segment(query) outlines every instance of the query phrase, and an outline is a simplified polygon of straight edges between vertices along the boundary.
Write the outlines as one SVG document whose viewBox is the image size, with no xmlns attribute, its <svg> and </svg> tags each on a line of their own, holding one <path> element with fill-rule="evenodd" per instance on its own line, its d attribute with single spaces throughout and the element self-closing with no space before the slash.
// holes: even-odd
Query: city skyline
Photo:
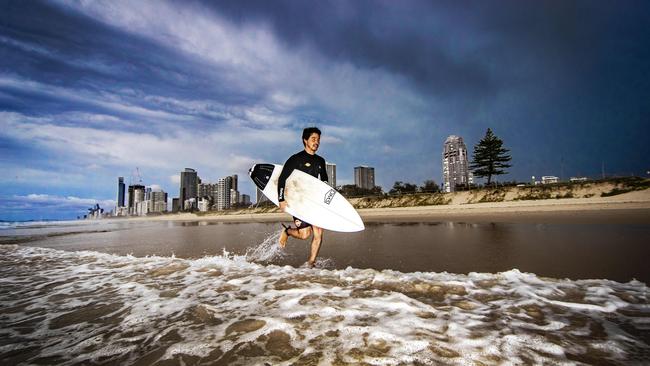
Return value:
<svg viewBox="0 0 650 366">
<path fill-rule="evenodd" d="M 636 0 L 618 4 L 605 1 L 445 3 L 419 1 L 389 2 L 237 2 L 19 1 L 4 1 L 0 29 L 0 170 L 0 220 L 73 218 L 94 203 L 115 202 L 115 177 L 130 177 L 130 168 L 139 167 L 146 181 L 156 182 L 174 197 L 180 182 L 179 167 L 193 166 L 209 182 L 233 173 L 241 176 L 241 192 L 253 196 L 255 191 L 245 172 L 255 163 L 282 163 L 302 147 L 300 135 L 304 127 L 316 125 L 324 132 L 318 154 L 337 164 L 337 185 L 353 184 L 353 168 L 362 162 L 381 171 L 375 183 L 387 190 L 397 180 L 420 184 L 426 180 L 441 181 L 440 146 L 448 135 L 462 136 L 470 152 L 489 126 L 513 154 L 512 169 L 498 181 L 529 181 L 531 176 L 556 176 L 647 175 L 650 149 L 644 137 L 650 135 L 650 3 Z"/>
<path fill-rule="evenodd" d="M 185 168 L 180 173 L 179 197 L 168 197 L 158 184 L 145 184 L 141 179 L 139 168 L 135 168 L 138 176 L 130 178 L 132 182 L 138 181 L 129 185 L 125 195 L 125 188 L 124 177 L 118 177 L 117 198 L 113 205 L 106 208 L 106 215 L 121 216 L 137 216 L 142 214 L 143 210 L 130 210 L 144 201 L 149 201 L 149 193 L 160 191 L 165 194 L 165 207 L 161 210 L 157 204 L 153 202 L 148 206 L 153 206 L 157 209 L 149 209 L 143 213 L 151 212 L 157 213 L 164 212 L 193 211 L 216 211 L 228 209 L 235 205 L 245 205 L 258 204 L 269 199 L 265 198 L 260 200 L 261 191 L 256 187 L 255 194 L 255 202 L 251 202 L 251 195 L 238 192 L 238 175 L 236 174 L 220 178 L 214 183 L 201 180 L 199 172 L 192 168 Z M 336 187 L 336 163 L 326 162 L 326 166 L 328 173 L 328 182 L 332 187 Z M 188 186 L 194 186 L 190 193 L 186 193 Z M 144 194 L 144 198 L 138 198 L 139 190 Z M 179 207 L 174 207 L 174 201 L 178 201 Z M 204 198 L 210 198 L 211 202 L 205 202 Z M 128 198 L 128 206 L 125 202 L 125 197 Z M 183 209 L 180 208 L 180 202 L 183 202 Z M 374 182 L 374 173 L 372 179 Z M 192 202 L 188 202 L 191 198 Z"/>
</svg>

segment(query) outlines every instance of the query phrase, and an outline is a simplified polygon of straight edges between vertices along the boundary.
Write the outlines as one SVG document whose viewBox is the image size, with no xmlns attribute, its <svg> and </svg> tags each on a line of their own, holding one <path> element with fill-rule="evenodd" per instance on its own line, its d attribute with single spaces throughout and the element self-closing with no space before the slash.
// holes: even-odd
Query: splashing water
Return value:
<svg viewBox="0 0 650 366">
<path fill-rule="evenodd" d="M 280 230 L 271 234 L 264 239 L 263 242 L 256 246 L 248 248 L 244 256 L 247 262 L 260 262 L 266 264 L 281 260 L 288 256 L 286 249 L 280 248 L 278 242 L 280 236 L 283 230 Z M 331 258 L 324 258 L 318 257 L 314 266 L 314 268 L 321 269 L 332 269 L 336 268 L 336 262 Z M 306 261 L 300 268 L 309 268 L 308 263 Z"/>
<path fill-rule="evenodd" d="M 286 253 L 283 249 L 279 247 L 278 242 L 282 229 L 280 231 L 270 234 L 263 242 L 256 246 L 247 250 L 245 254 L 246 260 L 252 262 L 269 262 L 284 258 Z"/>
</svg>

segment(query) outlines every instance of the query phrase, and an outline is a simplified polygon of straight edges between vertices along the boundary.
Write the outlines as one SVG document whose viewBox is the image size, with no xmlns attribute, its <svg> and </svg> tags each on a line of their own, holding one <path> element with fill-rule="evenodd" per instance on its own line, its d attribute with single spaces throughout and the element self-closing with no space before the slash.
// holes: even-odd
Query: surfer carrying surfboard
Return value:
<svg viewBox="0 0 650 366">
<path fill-rule="evenodd" d="M 284 198 L 285 196 L 285 187 L 287 179 L 295 169 L 302 171 L 324 181 L 328 181 L 325 159 L 316 154 L 320 144 L 321 131 L 315 127 L 304 128 L 302 135 L 303 150 L 291 156 L 285 163 L 280 175 L 278 182 L 278 199 L 280 208 L 284 213 L 287 207 L 287 203 Z M 322 242 L 323 234 L 323 229 L 306 222 L 302 221 L 294 216 L 293 218 L 296 228 L 288 227 L 283 225 L 285 229 L 281 234 L 279 240 L 279 247 L 285 248 L 289 236 L 303 240 L 308 239 L 313 233 L 310 256 L 307 263 L 310 267 L 314 266 Z"/>
</svg>

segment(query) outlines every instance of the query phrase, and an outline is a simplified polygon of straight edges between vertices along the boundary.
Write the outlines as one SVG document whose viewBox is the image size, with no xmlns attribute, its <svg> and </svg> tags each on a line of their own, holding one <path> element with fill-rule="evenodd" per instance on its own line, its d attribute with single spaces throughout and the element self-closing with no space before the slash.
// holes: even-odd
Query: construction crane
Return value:
<svg viewBox="0 0 650 366">
<path fill-rule="evenodd" d="M 142 185 L 142 177 L 138 167 L 136 167 L 131 176 L 131 181 L 130 185 L 139 184 L 137 185 Z"/>
</svg>

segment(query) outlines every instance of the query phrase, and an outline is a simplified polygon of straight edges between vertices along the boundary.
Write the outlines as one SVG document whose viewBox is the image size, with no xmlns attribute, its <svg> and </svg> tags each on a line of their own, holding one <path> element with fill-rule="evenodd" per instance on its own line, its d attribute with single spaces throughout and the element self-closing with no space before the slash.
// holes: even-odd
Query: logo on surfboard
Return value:
<svg viewBox="0 0 650 366">
<path fill-rule="evenodd" d="M 325 195 L 324 199 L 324 203 L 328 204 L 328 206 L 331 202 L 333 198 L 336 193 L 337 192 L 333 189 L 330 189 Z"/>
</svg>

